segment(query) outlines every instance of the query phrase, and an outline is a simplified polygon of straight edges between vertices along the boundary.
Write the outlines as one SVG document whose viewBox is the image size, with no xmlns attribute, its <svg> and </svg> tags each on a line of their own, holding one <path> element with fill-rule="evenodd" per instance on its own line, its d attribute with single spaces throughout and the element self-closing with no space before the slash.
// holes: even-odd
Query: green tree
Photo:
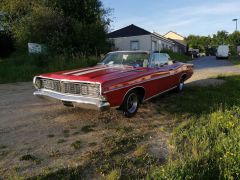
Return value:
<svg viewBox="0 0 240 180">
<path fill-rule="evenodd" d="M 224 31 L 218 31 L 217 34 L 214 34 L 212 40 L 212 45 L 214 46 L 225 45 L 223 44 L 227 45 L 228 43 L 228 38 L 229 34 L 228 32 L 223 30 Z"/>
<path fill-rule="evenodd" d="M 5 22 L 10 32 L 12 32 L 18 46 L 25 49 L 27 42 L 33 42 L 45 44 L 54 52 L 63 53 L 88 55 L 93 54 L 98 54 L 105 51 L 109 47 L 106 34 L 107 34 L 110 21 L 108 15 L 109 11 L 104 8 L 100 0 L 67 0 L 69 1 L 61 0 L 36 0 L 32 1 L 26 0 L 2 0 L 0 3 L 0 11 L 7 13 L 7 18 Z"/>
</svg>

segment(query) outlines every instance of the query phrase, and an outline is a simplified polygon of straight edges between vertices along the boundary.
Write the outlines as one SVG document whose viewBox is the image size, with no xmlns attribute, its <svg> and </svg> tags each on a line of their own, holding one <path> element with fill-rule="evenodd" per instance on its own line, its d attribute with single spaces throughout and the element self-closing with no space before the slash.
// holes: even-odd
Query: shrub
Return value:
<svg viewBox="0 0 240 180">
<path fill-rule="evenodd" d="M 6 57 L 10 55 L 14 50 L 14 45 L 11 35 L 10 35 L 5 32 L 0 32 L 0 57 Z"/>
<path fill-rule="evenodd" d="M 161 53 L 168 53 L 172 60 L 183 62 L 186 62 L 191 60 L 191 57 L 187 55 L 179 53 L 174 52 L 170 50 L 162 50 Z"/>
</svg>

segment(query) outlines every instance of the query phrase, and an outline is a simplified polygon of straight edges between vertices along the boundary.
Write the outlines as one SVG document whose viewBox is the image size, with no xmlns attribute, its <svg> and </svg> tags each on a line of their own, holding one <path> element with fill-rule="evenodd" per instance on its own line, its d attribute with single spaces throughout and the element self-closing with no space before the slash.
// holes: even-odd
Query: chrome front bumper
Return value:
<svg viewBox="0 0 240 180">
<path fill-rule="evenodd" d="M 36 96 L 44 98 L 49 98 L 62 101 L 64 104 L 69 106 L 69 104 L 73 104 L 71 105 L 74 106 L 90 109 L 106 110 L 110 108 L 110 104 L 103 98 L 98 98 L 79 96 L 73 95 L 69 95 L 55 92 L 47 90 L 41 89 L 34 92 L 35 97 Z"/>
</svg>

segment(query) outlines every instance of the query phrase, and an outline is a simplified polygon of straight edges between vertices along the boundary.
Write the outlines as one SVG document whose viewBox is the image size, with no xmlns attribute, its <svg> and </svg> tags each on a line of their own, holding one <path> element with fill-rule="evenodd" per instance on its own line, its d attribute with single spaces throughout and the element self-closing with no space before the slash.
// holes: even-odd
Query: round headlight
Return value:
<svg viewBox="0 0 240 180">
<path fill-rule="evenodd" d="M 39 90 L 41 87 L 41 80 L 38 78 L 37 77 L 35 81 L 35 85 Z"/>
</svg>

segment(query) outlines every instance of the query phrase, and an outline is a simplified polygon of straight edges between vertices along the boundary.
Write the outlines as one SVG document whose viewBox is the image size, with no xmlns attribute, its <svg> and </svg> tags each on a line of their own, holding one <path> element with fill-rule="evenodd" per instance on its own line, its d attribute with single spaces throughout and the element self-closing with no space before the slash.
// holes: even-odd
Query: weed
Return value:
<svg viewBox="0 0 240 180">
<path fill-rule="evenodd" d="M 142 156 L 142 155 L 147 153 L 147 146 L 146 145 L 142 145 L 138 147 L 137 147 L 133 153 L 133 156 L 138 157 Z"/>
<path fill-rule="evenodd" d="M 60 155 L 61 155 L 59 150 L 55 150 L 51 151 L 51 152 L 49 156 L 52 157 L 60 157 Z"/>
<path fill-rule="evenodd" d="M 76 150 L 77 150 L 81 148 L 81 143 L 82 145 L 81 140 L 80 142 L 79 140 L 74 142 L 70 145 Z"/>
<path fill-rule="evenodd" d="M 35 156 L 33 155 L 28 154 L 24 155 L 20 157 L 20 161 L 32 161 L 36 163 L 36 164 L 40 164 L 41 162 L 41 160 Z"/>
<path fill-rule="evenodd" d="M 56 142 L 59 144 L 66 142 L 66 140 L 64 139 L 60 139 Z"/>
<path fill-rule="evenodd" d="M 69 137 L 70 135 L 69 136 L 70 131 L 66 129 L 67 130 L 63 130 L 63 136 L 65 137 Z"/>
<path fill-rule="evenodd" d="M 97 143 L 96 142 L 92 142 L 88 144 L 90 145 L 88 146 L 92 147 L 97 145 Z"/>
<path fill-rule="evenodd" d="M 2 145 L 0 145 L 0 149 L 6 149 L 7 147 L 8 146 Z"/>
<path fill-rule="evenodd" d="M 113 170 L 106 176 L 106 180 L 119 180 L 121 176 L 121 171 L 119 169 L 115 169 Z"/>
<path fill-rule="evenodd" d="M 52 138 L 56 136 L 54 134 L 50 134 L 46 136 L 49 138 Z"/>
<path fill-rule="evenodd" d="M 85 125 L 87 126 L 83 126 L 81 129 L 82 132 L 87 133 L 94 131 L 94 129 L 92 129 L 96 126 L 94 125 Z"/>
</svg>

